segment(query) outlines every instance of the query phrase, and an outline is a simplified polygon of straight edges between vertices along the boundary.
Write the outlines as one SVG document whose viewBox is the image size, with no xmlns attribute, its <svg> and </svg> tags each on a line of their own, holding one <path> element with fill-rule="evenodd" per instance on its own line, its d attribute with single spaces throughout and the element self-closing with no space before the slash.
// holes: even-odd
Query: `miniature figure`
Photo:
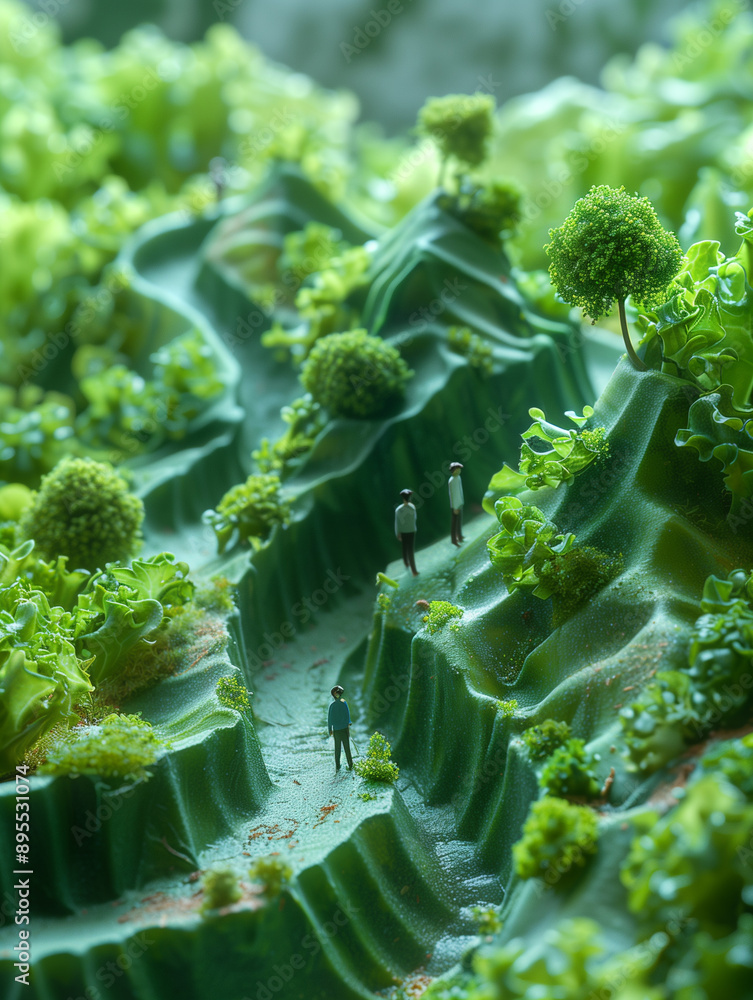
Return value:
<svg viewBox="0 0 753 1000">
<path fill-rule="evenodd" d="M 463 465 L 458 462 L 452 462 L 449 467 L 450 475 L 448 482 L 451 512 L 451 536 L 452 544 L 459 546 L 464 540 L 462 533 L 462 510 L 464 503 L 463 487 L 460 475 Z"/>
<path fill-rule="evenodd" d="M 211 159 L 209 165 L 209 175 L 215 189 L 216 201 L 220 203 L 227 185 L 228 164 L 224 158 L 220 156 L 216 156 Z"/>
<path fill-rule="evenodd" d="M 402 553 L 405 566 L 410 568 L 414 576 L 419 575 L 415 565 L 414 548 L 417 519 L 416 508 L 410 501 L 413 491 L 405 489 L 400 492 L 403 502 L 395 511 L 395 532 L 397 537 L 402 543 Z"/>
<path fill-rule="evenodd" d="M 335 765 L 336 774 L 340 769 L 341 745 L 345 750 L 348 771 L 353 769 L 353 763 L 350 746 L 349 729 L 351 724 L 348 706 L 342 696 L 344 691 L 341 685 L 336 685 L 330 690 L 334 700 L 329 707 L 328 716 L 329 737 L 334 737 Z"/>
</svg>

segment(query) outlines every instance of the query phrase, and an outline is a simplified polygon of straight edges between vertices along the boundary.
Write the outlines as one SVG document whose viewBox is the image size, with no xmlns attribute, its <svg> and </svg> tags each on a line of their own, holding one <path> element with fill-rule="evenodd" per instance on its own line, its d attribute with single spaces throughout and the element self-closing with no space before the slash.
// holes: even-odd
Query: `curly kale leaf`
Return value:
<svg viewBox="0 0 753 1000">
<path fill-rule="evenodd" d="M 701 737 L 702 725 L 700 712 L 696 705 L 692 683 L 687 674 L 679 671 L 664 671 L 657 674 L 632 703 L 620 710 L 620 719 L 629 756 L 636 769 L 650 773 L 677 757 L 687 745 Z"/>
<path fill-rule="evenodd" d="M 0 729 L 0 771 L 7 772 L 23 757 L 26 750 L 35 740 L 61 722 L 68 724 L 78 720 L 74 708 L 93 688 L 86 673 L 88 664 L 80 659 L 70 638 L 70 616 L 60 609 L 51 609 L 46 596 L 40 591 L 32 590 L 23 580 L 16 580 L 12 586 L 0 589 Z"/>
<path fill-rule="evenodd" d="M 690 246 L 683 266 L 670 287 L 668 301 L 639 319 L 639 326 L 642 330 L 646 363 L 651 367 L 679 377 L 707 392 L 727 383 L 732 384 L 735 403 L 745 405 L 753 387 L 753 342 L 750 335 L 753 290 L 747 280 L 742 253 L 725 259 L 716 241 L 703 241 Z"/>
<path fill-rule="evenodd" d="M 118 673 L 131 650 L 143 639 L 148 641 L 149 635 L 163 623 L 166 613 L 189 602 L 194 592 L 194 584 L 187 579 L 189 568 L 185 562 L 175 562 L 174 554 L 165 552 L 144 560 L 134 560 L 130 568 L 110 563 L 106 570 L 92 577 L 85 591 L 79 596 L 75 613 L 75 633 L 77 648 L 93 659 L 90 668 L 90 674 L 96 685 L 112 678 Z"/>
<path fill-rule="evenodd" d="M 689 426 L 678 430 L 674 442 L 680 447 L 690 447 L 697 451 L 700 461 L 706 462 L 713 458 L 721 463 L 724 475 L 724 485 L 733 496 L 729 515 L 731 526 L 736 527 L 732 519 L 739 519 L 739 513 L 743 507 L 742 501 L 753 496 L 753 409 L 737 406 L 733 399 L 734 387 L 725 383 L 716 391 L 703 396 L 691 405 L 688 415 Z"/>
<path fill-rule="evenodd" d="M 740 790 L 715 774 L 705 774 L 689 785 L 679 804 L 661 818 L 652 810 L 638 821 L 639 835 L 635 838 L 619 875 L 627 890 L 629 908 L 653 929 L 673 917 L 693 918 L 699 928 L 718 935 L 733 928 L 753 885 L 753 867 L 747 864 L 744 856 L 753 826 L 753 806 Z"/>
<path fill-rule="evenodd" d="M 111 564 L 106 571 L 93 578 L 92 587 L 101 581 L 109 589 L 116 589 L 122 584 L 130 590 L 134 598 L 145 600 L 150 598 L 160 602 L 164 609 L 183 605 L 191 600 L 196 586 L 188 579 L 189 565 L 183 561 L 175 562 L 175 556 L 167 551 L 145 560 L 133 559 L 130 566 Z"/>
<path fill-rule="evenodd" d="M 96 685 L 116 674 L 124 658 L 137 643 L 158 628 L 163 619 L 163 608 L 159 601 L 151 599 L 122 602 L 114 595 L 105 591 L 102 597 L 102 611 L 105 619 L 98 628 L 77 636 L 77 646 L 83 656 L 90 658 L 89 674 Z"/>
<path fill-rule="evenodd" d="M 581 417 L 573 411 L 567 411 L 566 416 L 576 424 L 576 428 L 562 428 L 546 420 L 544 412 L 538 408 L 528 409 L 534 423 L 523 433 L 518 472 L 506 464 L 491 479 L 482 504 L 490 514 L 495 499 L 501 493 L 517 493 L 524 489 L 536 490 L 546 487 L 556 488 L 562 483 L 567 483 L 595 461 L 609 456 L 609 445 L 604 427 L 587 428 L 583 427 L 594 414 L 593 407 L 585 406 Z"/>
<path fill-rule="evenodd" d="M 549 521 L 538 507 L 523 504 L 519 497 L 501 497 L 495 504 L 495 510 L 500 526 L 500 531 L 489 539 L 487 544 L 492 564 L 502 571 L 504 582 L 510 593 L 521 587 L 532 587 L 534 595 L 543 599 L 551 595 L 552 589 L 541 582 L 538 575 L 544 563 L 555 555 L 567 552 L 573 545 L 575 537 L 572 533 L 562 534 L 553 522 Z"/>
</svg>

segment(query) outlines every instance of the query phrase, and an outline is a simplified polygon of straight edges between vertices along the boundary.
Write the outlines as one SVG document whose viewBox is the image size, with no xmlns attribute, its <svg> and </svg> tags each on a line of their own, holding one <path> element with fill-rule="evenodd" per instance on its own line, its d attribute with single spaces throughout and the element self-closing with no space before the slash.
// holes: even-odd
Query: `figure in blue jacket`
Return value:
<svg viewBox="0 0 753 1000">
<path fill-rule="evenodd" d="M 340 770 L 341 745 L 344 747 L 349 770 L 353 769 L 353 763 L 350 746 L 349 737 L 350 718 L 348 706 L 342 696 L 344 690 L 341 686 L 337 685 L 330 690 L 334 700 L 329 707 L 328 718 L 329 735 L 334 737 L 335 760 L 336 772 Z"/>
</svg>

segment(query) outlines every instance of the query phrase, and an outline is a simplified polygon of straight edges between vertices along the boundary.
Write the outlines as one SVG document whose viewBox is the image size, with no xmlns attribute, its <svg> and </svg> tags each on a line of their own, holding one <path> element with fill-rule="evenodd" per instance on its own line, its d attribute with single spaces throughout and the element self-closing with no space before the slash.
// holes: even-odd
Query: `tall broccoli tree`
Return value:
<svg viewBox="0 0 753 1000">
<path fill-rule="evenodd" d="M 562 225 L 550 231 L 550 242 L 545 248 L 550 258 L 549 272 L 553 284 L 565 302 L 582 308 L 594 322 L 609 312 L 615 299 L 618 304 L 621 328 L 628 355 L 636 368 L 645 371 L 647 367 L 637 355 L 631 342 L 625 311 L 625 299 L 629 294 L 639 305 L 650 306 L 659 303 L 680 266 L 684 254 L 674 234 L 664 230 L 649 200 L 606 185 L 595 186 L 577 202 Z"/>
<path fill-rule="evenodd" d="M 473 95 L 454 94 L 428 99 L 419 112 L 417 127 L 419 133 L 433 140 L 437 145 L 441 158 L 440 186 L 449 159 L 454 159 L 462 170 L 481 165 L 486 156 L 488 141 L 493 131 L 495 100 L 489 95 L 477 93 Z"/>
</svg>

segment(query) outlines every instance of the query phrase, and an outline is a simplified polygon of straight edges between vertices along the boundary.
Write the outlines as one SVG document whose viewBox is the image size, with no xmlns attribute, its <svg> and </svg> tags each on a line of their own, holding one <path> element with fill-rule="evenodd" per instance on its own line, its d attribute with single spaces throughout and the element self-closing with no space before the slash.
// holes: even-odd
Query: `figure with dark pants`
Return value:
<svg viewBox="0 0 753 1000">
<path fill-rule="evenodd" d="M 335 762 L 336 772 L 340 770 L 341 747 L 344 747 L 349 770 L 353 769 L 353 763 L 350 746 L 349 737 L 350 718 L 347 704 L 343 698 L 343 688 L 337 684 L 331 691 L 334 700 L 329 707 L 328 718 L 329 735 L 334 737 Z"/>
<path fill-rule="evenodd" d="M 464 503 L 463 488 L 460 473 L 463 467 L 461 463 L 454 462 L 449 465 L 450 477 L 448 482 L 451 512 L 451 536 L 452 544 L 459 546 L 464 540 L 462 533 L 462 510 Z"/>
<path fill-rule="evenodd" d="M 417 524 L 416 508 L 410 501 L 412 490 L 405 489 L 400 492 L 403 502 L 395 511 L 395 532 L 397 537 L 402 543 L 402 556 L 406 568 L 410 568 L 414 576 L 418 575 L 415 563 L 414 553 L 415 535 Z"/>
</svg>

